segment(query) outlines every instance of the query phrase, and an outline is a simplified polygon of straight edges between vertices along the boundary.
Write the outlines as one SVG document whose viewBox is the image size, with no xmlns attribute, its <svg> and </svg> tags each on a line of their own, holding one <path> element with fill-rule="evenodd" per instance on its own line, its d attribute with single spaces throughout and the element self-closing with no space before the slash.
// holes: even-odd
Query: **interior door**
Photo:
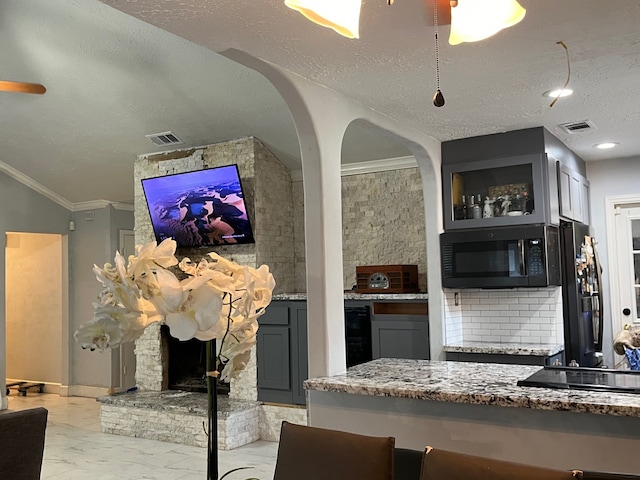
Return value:
<svg viewBox="0 0 640 480">
<path fill-rule="evenodd" d="M 135 348 L 135 342 L 127 342 L 120 345 L 120 361 L 121 365 L 120 374 L 120 387 L 123 392 L 136 386 L 135 378 L 136 365 Z M 120 239 L 119 252 L 127 259 L 129 255 L 135 255 L 135 238 L 134 231 L 130 230 L 120 230 Z"/>
<path fill-rule="evenodd" d="M 615 250 L 615 258 L 610 259 L 616 264 L 617 278 L 617 287 L 613 289 L 612 296 L 616 297 L 614 304 L 617 311 L 613 311 L 613 319 L 612 323 L 614 336 L 627 325 L 640 325 L 640 204 L 618 205 L 615 212 L 616 245 L 612 245 Z"/>
</svg>

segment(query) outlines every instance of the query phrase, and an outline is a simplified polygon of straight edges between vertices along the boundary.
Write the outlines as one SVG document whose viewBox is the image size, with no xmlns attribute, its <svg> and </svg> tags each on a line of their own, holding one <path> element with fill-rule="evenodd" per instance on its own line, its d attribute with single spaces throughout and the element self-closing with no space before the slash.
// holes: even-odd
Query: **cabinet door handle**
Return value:
<svg viewBox="0 0 640 480">
<path fill-rule="evenodd" d="M 518 242 L 519 257 L 520 265 L 520 272 L 522 276 L 526 276 L 526 272 L 525 251 L 525 240 L 521 239 Z"/>
</svg>

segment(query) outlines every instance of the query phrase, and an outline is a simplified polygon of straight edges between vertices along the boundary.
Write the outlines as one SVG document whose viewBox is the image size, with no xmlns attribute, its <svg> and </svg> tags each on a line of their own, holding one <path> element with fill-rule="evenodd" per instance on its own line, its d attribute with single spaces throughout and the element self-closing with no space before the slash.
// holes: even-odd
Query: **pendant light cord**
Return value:
<svg viewBox="0 0 640 480">
<path fill-rule="evenodd" d="M 440 83 L 439 60 L 439 55 L 438 32 L 438 19 L 437 4 L 437 0 L 434 0 L 434 14 L 435 36 L 435 49 L 436 71 L 436 81 L 437 91 L 441 90 L 440 89 Z"/>
<path fill-rule="evenodd" d="M 564 42 L 562 41 L 558 41 L 555 43 L 560 45 L 565 49 L 567 62 L 568 74 L 566 81 L 563 87 L 562 86 L 562 90 L 566 89 L 567 86 L 569 82 L 571 73 L 570 60 L 569 55 L 568 48 Z M 560 96 L 559 94 L 558 96 L 554 98 L 550 105 L 550 108 L 554 106 Z"/>
<path fill-rule="evenodd" d="M 437 4 L 437 0 L 434 0 L 433 7 L 434 15 L 435 37 L 435 51 L 436 73 L 436 92 L 433 98 L 433 102 L 434 106 L 438 107 L 442 107 L 445 103 L 444 97 L 440 89 L 440 82 L 439 59 L 438 29 L 438 19 Z"/>
</svg>

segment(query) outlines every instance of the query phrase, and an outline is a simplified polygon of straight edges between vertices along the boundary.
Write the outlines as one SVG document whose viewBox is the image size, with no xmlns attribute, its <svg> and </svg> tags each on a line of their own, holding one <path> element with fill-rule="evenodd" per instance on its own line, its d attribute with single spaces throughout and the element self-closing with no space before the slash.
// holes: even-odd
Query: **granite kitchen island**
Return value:
<svg viewBox="0 0 640 480">
<path fill-rule="evenodd" d="M 426 445 L 478 455 L 558 468 L 640 473 L 640 394 L 604 392 L 517 386 L 518 380 L 523 380 L 539 370 L 541 366 L 395 359 L 379 359 L 349 369 L 345 374 L 306 380 L 309 425 L 372 435 L 394 436 L 398 447 L 421 449 Z"/>
</svg>

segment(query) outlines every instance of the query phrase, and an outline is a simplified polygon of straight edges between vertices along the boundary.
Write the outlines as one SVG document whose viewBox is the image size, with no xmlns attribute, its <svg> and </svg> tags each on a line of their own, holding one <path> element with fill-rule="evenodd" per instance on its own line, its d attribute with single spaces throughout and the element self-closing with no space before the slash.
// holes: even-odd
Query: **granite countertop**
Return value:
<svg viewBox="0 0 640 480">
<path fill-rule="evenodd" d="M 429 400 L 458 403 L 466 403 L 547 410 L 570 411 L 606 415 L 640 417 L 640 394 L 590 391 L 517 386 L 517 381 L 525 379 L 540 369 L 540 366 L 494 364 L 488 363 L 393 359 L 378 359 L 373 361 L 350 368 L 345 374 L 311 379 L 304 382 L 305 389 L 310 390 L 367 395 Z"/>
<path fill-rule="evenodd" d="M 496 343 L 473 341 L 463 341 L 465 342 L 446 344 L 443 348 L 445 352 L 466 353 L 494 354 L 517 355 L 540 356 L 552 356 L 564 350 L 564 344 L 554 345 L 517 343 Z"/>
<path fill-rule="evenodd" d="M 344 300 L 428 300 L 428 293 L 378 293 L 374 294 L 364 293 L 358 293 L 351 291 L 344 291 Z M 282 293 L 273 295 L 272 300 L 275 301 L 307 300 L 307 293 Z"/>
</svg>

